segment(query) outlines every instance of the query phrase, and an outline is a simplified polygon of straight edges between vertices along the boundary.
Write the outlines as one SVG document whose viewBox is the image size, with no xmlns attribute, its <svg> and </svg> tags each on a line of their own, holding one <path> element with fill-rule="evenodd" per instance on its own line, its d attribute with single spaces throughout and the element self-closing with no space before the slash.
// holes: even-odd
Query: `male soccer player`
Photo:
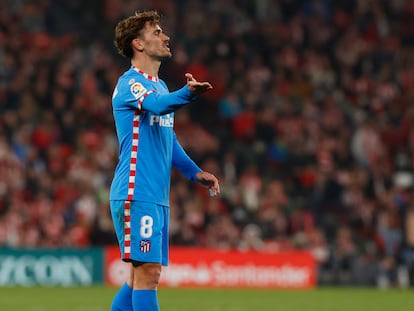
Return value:
<svg viewBox="0 0 414 311">
<path fill-rule="evenodd" d="M 119 22 L 115 29 L 115 45 L 119 53 L 131 61 L 131 67 L 120 77 L 114 90 L 112 101 L 113 112 L 119 145 L 119 162 L 116 168 L 110 191 L 110 208 L 123 260 L 132 264 L 129 278 L 113 299 L 111 310 L 152 311 L 159 310 L 157 287 L 161 272 L 161 265 L 168 265 L 168 237 L 170 176 L 172 167 L 176 168 L 188 179 L 199 183 L 209 188 L 210 195 L 214 196 L 219 193 L 219 183 L 215 176 L 200 169 L 187 155 L 177 140 L 173 129 L 174 121 L 174 111 L 192 102 L 200 95 L 213 87 L 207 82 L 198 82 L 190 73 L 186 74 L 186 85 L 180 89 L 170 93 L 165 83 L 157 77 L 162 59 L 171 57 L 169 39 L 160 26 L 160 17 L 156 11 L 145 11 L 129 17 Z"/>
</svg>

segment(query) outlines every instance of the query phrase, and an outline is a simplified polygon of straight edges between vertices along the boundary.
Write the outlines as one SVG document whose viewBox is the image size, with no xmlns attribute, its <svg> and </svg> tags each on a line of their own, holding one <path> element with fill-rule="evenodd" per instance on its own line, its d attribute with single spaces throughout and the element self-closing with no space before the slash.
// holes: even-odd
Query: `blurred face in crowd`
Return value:
<svg viewBox="0 0 414 311">
<path fill-rule="evenodd" d="M 157 60 L 161 60 L 172 56 L 169 45 L 169 38 L 162 30 L 159 24 L 148 22 L 146 22 L 145 27 L 141 30 L 140 34 L 132 43 L 137 51 L 136 53 L 142 53 L 151 58 Z"/>
</svg>

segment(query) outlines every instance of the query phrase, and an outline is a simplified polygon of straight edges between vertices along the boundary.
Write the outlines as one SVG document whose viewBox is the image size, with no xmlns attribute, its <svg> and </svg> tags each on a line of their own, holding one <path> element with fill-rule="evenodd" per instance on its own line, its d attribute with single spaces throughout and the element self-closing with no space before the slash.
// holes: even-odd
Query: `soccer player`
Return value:
<svg viewBox="0 0 414 311">
<path fill-rule="evenodd" d="M 111 310 L 155 311 L 159 310 L 157 287 L 161 273 L 161 267 L 168 265 L 168 240 L 170 176 L 172 167 L 178 169 L 187 179 L 200 183 L 209 189 L 211 197 L 219 194 L 219 182 L 214 175 L 202 170 L 191 160 L 177 140 L 173 127 L 174 123 L 174 111 L 196 100 L 198 96 L 212 88 L 209 82 L 198 82 L 190 73 L 185 74 L 186 84 L 180 89 L 170 93 L 166 85 L 158 76 L 159 68 L 163 59 L 171 57 L 169 38 L 163 31 L 160 25 L 160 15 L 155 11 L 145 11 L 129 17 L 119 22 L 115 29 L 115 45 L 119 53 L 130 60 L 131 66 L 119 79 L 113 93 L 112 102 L 116 131 L 119 142 L 119 161 L 114 174 L 110 192 L 110 209 L 123 261 L 131 262 L 131 271 L 128 279 L 113 299 Z"/>
</svg>

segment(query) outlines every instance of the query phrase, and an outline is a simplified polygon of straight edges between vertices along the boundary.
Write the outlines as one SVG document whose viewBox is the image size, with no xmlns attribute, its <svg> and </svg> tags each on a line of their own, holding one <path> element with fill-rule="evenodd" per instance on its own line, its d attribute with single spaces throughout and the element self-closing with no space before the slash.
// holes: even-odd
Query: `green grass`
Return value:
<svg viewBox="0 0 414 311">
<path fill-rule="evenodd" d="M 308 291 L 294 290 L 290 291 L 280 290 L 250 290 L 216 289 L 174 289 L 160 288 L 159 293 L 161 311 L 275 311 L 279 310 L 288 311 L 356 311 L 360 310 L 369 311 L 379 311 L 386 310 L 399 311 L 414 310 L 414 293 L 412 289 L 406 290 L 384 290 L 361 288 L 320 288 Z M 42 287 L 26 288 L 17 287 L 7 288 L 0 288 L 0 311 L 103 311 L 109 310 L 112 299 L 118 289 L 98 286 L 87 288 L 46 288 Z"/>
</svg>

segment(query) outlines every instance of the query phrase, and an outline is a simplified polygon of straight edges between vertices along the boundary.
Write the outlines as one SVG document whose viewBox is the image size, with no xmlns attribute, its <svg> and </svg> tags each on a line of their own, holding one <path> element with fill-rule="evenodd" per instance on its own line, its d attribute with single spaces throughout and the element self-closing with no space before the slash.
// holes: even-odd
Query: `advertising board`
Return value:
<svg viewBox="0 0 414 311">
<path fill-rule="evenodd" d="M 180 287 L 229 287 L 292 288 L 311 288 L 316 286 L 316 264 L 312 255 L 307 252 L 299 251 L 271 253 L 255 252 L 224 251 L 200 248 L 191 248 L 171 247 L 170 252 L 170 266 L 164 267 L 159 286 Z M 129 265 L 121 261 L 118 248 L 106 248 L 105 255 L 105 284 L 118 286 L 122 285 L 129 273 Z"/>
</svg>

